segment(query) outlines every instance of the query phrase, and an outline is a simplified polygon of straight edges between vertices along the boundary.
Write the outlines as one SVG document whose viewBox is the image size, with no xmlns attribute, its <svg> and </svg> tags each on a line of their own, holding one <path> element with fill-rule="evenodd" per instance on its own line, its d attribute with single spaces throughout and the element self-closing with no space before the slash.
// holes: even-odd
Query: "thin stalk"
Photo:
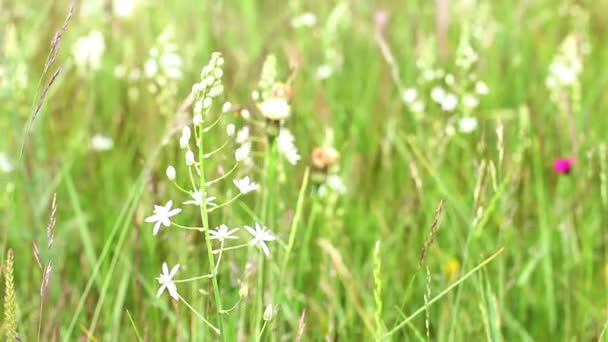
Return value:
<svg viewBox="0 0 608 342">
<path fill-rule="evenodd" d="M 205 161 L 204 156 L 204 147 L 203 130 L 202 125 L 199 126 L 200 132 L 199 131 L 200 137 L 199 148 L 198 152 L 201 171 L 200 174 L 200 185 L 202 193 L 202 203 L 200 207 L 200 213 L 202 217 L 205 236 L 205 240 L 210 271 L 213 274 L 212 279 L 212 284 L 218 315 L 217 319 L 218 321 L 218 327 L 221 340 L 224 341 L 223 326 L 223 318 L 221 312 L 223 311 L 221 298 L 217 278 L 217 274 L 215 274 L 216 266 L 209 231 L 209 223 L 206 193 L 205 188 L 205 180 L 204 165 Z"/>
</svg>

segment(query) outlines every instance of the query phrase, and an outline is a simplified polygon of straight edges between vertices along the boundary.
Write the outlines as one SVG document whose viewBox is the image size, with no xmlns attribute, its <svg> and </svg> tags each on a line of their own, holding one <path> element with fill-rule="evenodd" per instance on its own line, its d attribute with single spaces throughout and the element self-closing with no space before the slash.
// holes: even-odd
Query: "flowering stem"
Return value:
<svg viewBox="0 0 608 342">
<path fill-rule="evenodd" d="M 187 194 L 190 194 L 190 192 L 179 185 L 176 181 L 172 181 L 172 182 L 176 188 L 177 188 L 181 191 Z"/>
<path fill-rule="evenodd" d="M 214 250 L 213 253 L 216 254 L 220 253 L 223 251 L 232 250 L 247 247 L 251 244 L 248 243 L 247 243 L 239 245 L 233 246 L 232 246 L 224 248 L 220 248 L 219 250 Z"/>
<path fill-rule="evenodd" d="M 213 127 L 217 125 L 223 116 L 224 113 L 222 112 L 218 117 L 210 126 L 206 127 L 203 129 L 203 133 L 205 133 L 212 129 Z M 202 134 L 201 135 L 202 137 Z"/>
<path fill-rule="evenodd" d="M 203 279 L 213 278 L 214 274 L 205 274 L 207 275 L 198 276 L 190 278 L 175 280 L 172 281 L 175 283 L 181 283 L 193 281 Z"/>
<path fill-rule="evenodd" d="M 204 147 L 203 130 L 202 125 L 198 127 L 200 129 L 199 155 L 199 159 L 201 172 L 200 173 L 200 184 L 202 195 L 202 202 L 200 208 L 201 215 L 202 217 L 205 236 L 205 240 L 210 271 L 210 272 L 215 273 L 216 269 L 216 265 L 212 248 L 209 231 L 209 223 L 206 193 L 205 189 L 204 156 Z M 214 274 L 212 281 L 214 296 L 218 314 L 218 327 L 221 331 L 223 328 L 222 305 L 217 276 Z M 220 335 L 222 342 L 224 339 L 224 335 Z"/>
<path fill-rule="evenodd" d="M 222 180 L 227 177 L 238 167 L 239 163 L 238 161 L 237 161 L 232 168 L 223 175 L 206 183 L 206 186 L 209 186 L 217 182 Z"/>
<path fill-rule="evenodd" d="M 179 296 L 180 300 L 196 315 L 205 323 L 216 333 L 221 336 L 221 330 L 216 327 L 213 325 L 207 320 L 196 310 L 186 301 L 183 297 Z"/>
<path fill-rule="evenodd" d="M 220 151 L 228 144 L 229 140 L 226 140 L 221 146 L 214 150 L 210 152 L 205 154 L 203 157 L 205 158 L 209 158 L 215 154 L 216 153 Z"/>
<path fill-rule="evenodd" d="M 174 222 L 171 222 L 172 225 L 178 228 L 188 230 L 203 231 L 207 229 L 203 227 L 193 227 L 185 226 L 178 224 Z"/>
<path fill-rule="evenodd" d="M 237 307 L 240 303 L 242 301 L 242 297 L 239 297 L 239 299 L 230 309 L 226 309 L 221 312 L 222 314 L 226 314 L 231 312 L 232 311 L 237 308 Z"/>
<path fill-rule="evenodd" d="M 236 200 L 243 195 L 240 193 L 238 194 L 228 201 L 217 206 L 213 207 L 209 209 L 208 208 L 209 212 L 211 212 L 215 210 L 219 209 L 230 204 Z"/>
</svg>

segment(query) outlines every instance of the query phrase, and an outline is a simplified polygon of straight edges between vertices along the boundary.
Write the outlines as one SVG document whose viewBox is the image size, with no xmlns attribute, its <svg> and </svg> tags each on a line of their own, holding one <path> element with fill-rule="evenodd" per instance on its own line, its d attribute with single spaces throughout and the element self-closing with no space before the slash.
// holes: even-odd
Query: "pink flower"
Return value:
<svg viewBox="0 0 608 342">
<path fill-rule="evenodd" d="M 575 161 L 574 158 L 567 157 L 565 158 L 559 158 L 554 161 L 553 166 L 555 172 L 562 174 L 568 174 L 570 171 Z"/>
</svg>

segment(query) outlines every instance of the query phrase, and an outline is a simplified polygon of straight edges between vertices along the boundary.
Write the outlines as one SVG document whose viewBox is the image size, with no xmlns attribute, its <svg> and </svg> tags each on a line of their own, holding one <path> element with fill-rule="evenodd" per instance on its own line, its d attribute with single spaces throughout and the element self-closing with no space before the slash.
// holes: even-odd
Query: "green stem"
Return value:
<svg viewBox="0 0 608 342">
<path fill-rule="evenodd" d="M 223 326 L 222 303 L 218 283 L 216 271 L 216 265 L 209 233 L 209 221 L 206 195 L 204 165 L 205 161 L 204 156 L 204 147 L 203 130 L 202 125 L 199 128 L 200 139 L 199 154 L 199 159 L 201 172 L 200 173 L 200 184 L 202 195 L 202 204 L 200 207 L 200 213 L 202 217 L 205 236 L 205 240 L 210 271 L 213 274 L 212 279 L 212 284 L 218 315 L 217 319 L 218 321 L 218 327 L 221 340 L 224 341 Z"/>
</svg>

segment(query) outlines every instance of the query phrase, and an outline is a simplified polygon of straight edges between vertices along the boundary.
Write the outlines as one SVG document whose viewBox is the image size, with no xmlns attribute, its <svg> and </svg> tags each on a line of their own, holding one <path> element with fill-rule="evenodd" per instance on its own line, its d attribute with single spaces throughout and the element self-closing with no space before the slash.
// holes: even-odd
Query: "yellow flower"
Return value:
<svg viewBox="0 0 608 342">
<path fill-rule="evenodd" d="M 444 273 L 450 282 L 454 281 L 457 277 L 459 273 L 460 269 L 460 262 L 455 258 L 450 258 L 444 265 L 443 269 Z"/>
</svg>

